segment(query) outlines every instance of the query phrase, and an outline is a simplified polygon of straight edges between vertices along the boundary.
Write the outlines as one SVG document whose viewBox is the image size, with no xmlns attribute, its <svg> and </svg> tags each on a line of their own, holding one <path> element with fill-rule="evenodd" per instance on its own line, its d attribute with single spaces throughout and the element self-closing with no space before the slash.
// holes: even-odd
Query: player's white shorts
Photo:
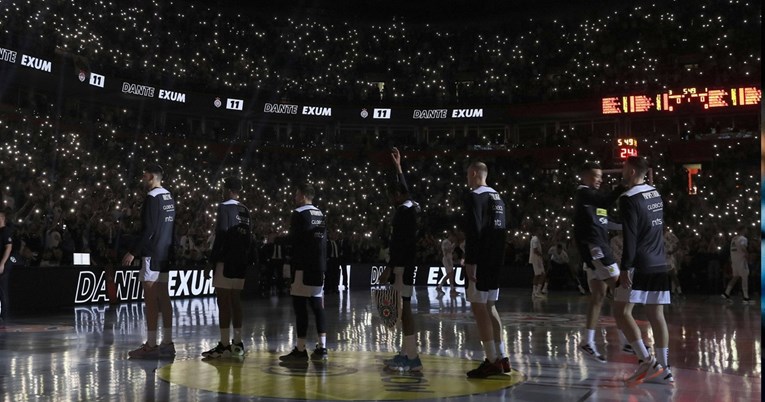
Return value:
<svg viewBox="0 0 765 402">
<path fill-rule="evenodd" d="M 141 257 L 141 264 L 140 277 L 141 281 L 150 282 L 168 282 L 169 278 L 169 274 L 166 272 L 159 272 L 159 270 L 153 270 L 152 268 L 151 257 Z"/>
<path fill-rule="evenodd" d="M 303 283 L 303 270 L 295 270 L 295 277 L 290 289 L 290 295 L 294 296 L 309 297 L 323 297 L 323 286 L 310 286 Z"/>
<path fill-rule="evenodd" d="M 225 277 L 223 273 L 224 267 L 222 262 L 218 262 L 215 267 L 213 279 L 213 287 L 217 288 L 226 289 L 242 290 L 244 286 L 244 278 L 231 278 Z"/>
<path fill-rule="evenodd" d="M 471 303 L 481 303 L 485 304 L 490 301 L 494 302 L 498 301 L 499 289 L 494 289 L 487 291 L 481 291 L 476 288 L 476 282 L 469 281 L 466 291 L 466 300 Z"/>
<path fill-rule="evenodd" d="M 393 286 L 394 289 L 398 291 L 401 297 L 413 297 L 413 286 L 404 284 L 403 279 L 405 267 L 394 267 L 393 272 L 395 276 L 395 280 Z"/>
<path fill-rule="evenodd" d="M 532 262 L 533 271 L 535 276 L 539 276 L 545 274 L 544 265 L 542 261 L 534 261 L 536 262 Z"/>
<path fill-rule="evenodd" d="M 670 289 L 670 280 L 667 272 L 648 274 L 635 274 L 634 269 L 629 269 L 628 273 L 633 283 L 630 288 L 625 288 L 621 286 L 617 286 L 614 293 L 614 301 L 637 304 L 670 304 L 671 300 Z"/>
<path fill-rule="evenodd" d="M 733 276 L 739 276 L 744 278 L 748 277 L 749 273 L 749 269 L 747 261 L 742 259 L 731 259 L 731 264 L 732 272 Z"/>
<path fill-rule="evenodd" d="M 600 259 L 596 259 L 591 261 L 595 268 L 594 270 L 588 267 L 587 264 L 583 264 L 583 268 L 586 274 L 588 282 L 594 280 L 606 280 L 610 278 L 618 278 L 620 271 L 617 263 L 612 264 L 607 266 L 603 265 Z"/>
</svg>

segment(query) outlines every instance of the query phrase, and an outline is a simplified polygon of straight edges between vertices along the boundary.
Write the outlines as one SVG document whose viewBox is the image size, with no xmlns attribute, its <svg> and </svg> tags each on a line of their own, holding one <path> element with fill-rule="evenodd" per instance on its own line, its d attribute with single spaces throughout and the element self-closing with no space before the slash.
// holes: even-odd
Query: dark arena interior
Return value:
<svg viewBox="0 0 765 402">
<path fill-rule="evenodd" d="M 1 0 L 0 17 L 0 401 L 482 401 L 760 401 L 762 368 L 761 253 L 761 151 L 761 3 L 748 0 L 651 1 L 303 0 L 292 2 L 213 0 Z"/>
</svg>

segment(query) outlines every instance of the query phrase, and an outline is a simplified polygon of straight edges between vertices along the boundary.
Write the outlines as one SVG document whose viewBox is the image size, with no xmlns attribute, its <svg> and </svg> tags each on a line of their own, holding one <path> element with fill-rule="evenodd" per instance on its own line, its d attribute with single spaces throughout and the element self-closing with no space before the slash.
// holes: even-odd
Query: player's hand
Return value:
<svg viewBox="0 0 765 402">
<path fill-rule="evenodd" d="M 465 274 L 468 279 L 472 282 L 476 283 L 477 281 L 476 270 L 477 272 L 477 265 L 475 264 L 466 264 L 465 266 L 466 272 Z"/>
<path fill-rule="evenodd" d="M 623 270 L 625 271 L 621 271 L 619 279 L 620 288 L 621 287 L 625 289 L 628 289 L 632 287 L 632 281 L 628 272 L 629 271 Z"/>
<path fill-rule="evenodd" d="M 122 262 L 122 266 L 129 266 L 131 265 L 135 258 L 136 257 L 129 252 L 127 252 L 123 257 Z"/>
<path fill-rule="evenodd" d="M 390 278 L 392 269 L 390 267 L 386 267 L 380 276 L 378 282 L 380 284 L 385 284 L 389 283 Z"/>
<path fill-rule="evenodd" d="M 401 163 L 401 158 L 399 150 L 395 147 L 393 147 L 391 151 L 391 156 L 395 165 L 398 167 Z"/>
</svg>

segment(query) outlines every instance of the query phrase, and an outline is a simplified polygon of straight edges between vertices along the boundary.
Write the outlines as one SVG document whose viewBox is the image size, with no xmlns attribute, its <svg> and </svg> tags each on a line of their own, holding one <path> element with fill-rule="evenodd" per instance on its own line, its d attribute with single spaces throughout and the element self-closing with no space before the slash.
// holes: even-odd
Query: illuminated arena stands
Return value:
<svg viewBox="0 0 765 402">
<path fill-rule="evenodd" d="M 11 318 L 0 322 L 0 399 L 87 400 L 443 400 L 481 402 L 515 400 L 760 400 L 762 354 L 757 305 L 739 296 L 719 297 L 731 273 L 730 243 L 740 223 L 746 231 L 751 298 L 759 300 L 761 180 L 756 164 L 761 127 L 761 4 L 744 0 L 593 2 L 542 0 L 536 2 L 454 1 L 309 0 L 294 6 L 276 2 L 149 0 L 145 1 L 5 0 L 0 1 L 0 198 L 13 233 L 14 261 L 0 277 L 0 290 L 10 288 L 11 302 L 0 298 L 0 311 Z M 650 180 L 664 199 L 663 223 L 678 237 L 679 290 L 666 310 L 675 383 L 624 387 L 625 372 L 635 370 L 636 357 L 626 353 L 611 316 L 602 316 L 596 336 L 609 363 L 587 362 L 580 350 L 588 311 L 576 283 L 587 284 L 573 237 L 573 212 L 578 168 L 588 160 L 603 165 L 605 188 L 617 185 L 625 158 L 644 155 L 651 163 Z M 443 276 L 441 242 L 460 220 L 468 163 L 474 159 L 488 163 L 488 182 L 504 199 L 509 230 L 498 308 L 512 371 L 490 380 L 465 379 L 465 368 L 484 356 L 465 293 L 444 294 L 433 287 Z M 307 180 L 317 186 L 316 204 L 326 216 L 329 236 L 342 241 L 342 257 L 336 260 L 350 289 L 326 285 L 328 363 L 294 367 L 275 358 L 295 344 L 292 303 L 285 295 L 281 246 L 288 229 L 296 184 Z M 127 359 L 127 351 L 145 340 L 143 289 L 137 266 L 121 266 L 122 257 L 137 236 L 145 191 L 140 180 L 143 167 L 157 161 L 163 166 L 165 186 L 175 199 L 176 258 L 169 277 L 177 358 L 171 361 Z M 392 200 L 386 190 L 394 177 L 390 151 L 399 147 L 412 196 L 422 207 L 412 305 L 417 315 L 417 343 L 425 365 L 422 373 L 387 372 L 380 363 L 398 348 L 400 337 L 382 327 L 369 291 L 379 284 L 391 243 Z M 243 180 L 242 202 L 249 207 L 254 221 L 252 255 L 244 288 L 244 361 L 200 359 L 200 352 L 215 345 L 219 319 L 209 261 L 223 178 L 236 175 Z M 529 241 L 538 232 L 545 252 L 559 242 L 569 252 L 571 272 L 551 272 L 549 296 L 530 297 Z M 638 326 L 647 340 L 655 335 L 637 309 Z M 456 263 L 459 289 L 466 284 L 463 267 Z"/>
</svg>

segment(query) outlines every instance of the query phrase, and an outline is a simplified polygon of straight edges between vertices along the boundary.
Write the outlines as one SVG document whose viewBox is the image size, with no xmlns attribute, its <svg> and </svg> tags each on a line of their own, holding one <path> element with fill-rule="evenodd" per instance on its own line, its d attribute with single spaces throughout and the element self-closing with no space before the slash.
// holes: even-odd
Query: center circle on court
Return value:
<svg viewBox="0 0 765 402">
<path fill-rule="evenodd" d="M 327 362 L 285 363 L 279 362 L 277 354 L 255 351 L 240 359 L 190 360 L 176 361 L 157 370 L 160 378 L 172 384 L 219 393 L 258 397 L 304 400 L 405 400 L 430 399 L 484 394 L 515 386 L 523 381 L 523 374 L 514 369 L 509 373 L 484 379 L 467 379 L 466 372 L 475 368 L 481 362 L 449 357 L 420 355 L 424 368 L 421 373 L 408 373 L 394 372 L 384 369 L 383 360 L 392 357 L 388 354 L 368 352 L 330 352 L 330 358 Z"/>
</svg>

